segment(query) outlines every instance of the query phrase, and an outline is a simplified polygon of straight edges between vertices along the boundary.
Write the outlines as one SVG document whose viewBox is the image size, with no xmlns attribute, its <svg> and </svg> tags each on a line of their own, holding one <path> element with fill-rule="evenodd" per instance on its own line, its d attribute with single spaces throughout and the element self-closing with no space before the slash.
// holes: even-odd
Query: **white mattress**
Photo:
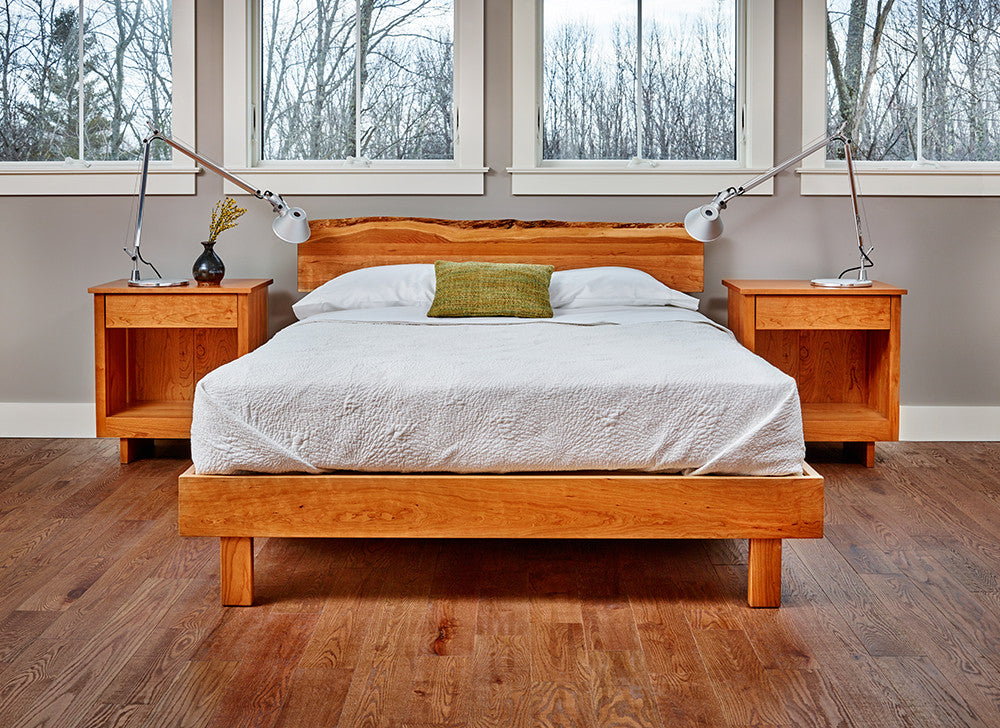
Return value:
<svg viewBox="0 0 1000 728">
<path fill-rule="evenodd" d="M 330 470 L 492 472 L 576 470 L 588 469 L 759 475 L 800 474 L 805 451 L 796 382 L 738 344 L 730 332 L 696 312 L 670 307 L 631 307 L 569 310 L 551 319 L 427 319 L 424 309 L 399 307 L 319 314 L 286 328 L 261 348 L 211 372 L 196 385 L 191 452 L 198 473 L 230 474 L 243 471 L 316 473 Z"/>
</svg>

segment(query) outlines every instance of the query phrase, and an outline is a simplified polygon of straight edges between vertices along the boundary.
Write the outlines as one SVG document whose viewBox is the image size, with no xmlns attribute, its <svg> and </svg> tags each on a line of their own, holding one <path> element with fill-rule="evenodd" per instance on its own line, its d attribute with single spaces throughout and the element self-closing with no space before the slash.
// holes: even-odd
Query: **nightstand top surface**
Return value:
<svg viewBox="0 0 1000 728">
<path fill-rule="evenodd" d="M 88 292 L 94 294 L 191 294 L 248 293 L 273 283 L 273 279 L 223 279 L 219 285 L 209 286 L 198 286 L 194 280 L 189 280 L 188 286 L 164 287 L 134 287 L 128 286 L 128 279 L 121 279 L 100 285 L 88 288 Z"/>
<path fill-rule="evenodd" d="M 758 295 L 818 295 L 822 296 L 893 295 L 905 295 L 908 290 L 875 280 L 871 287 L 845 288 L 840 288 L 813 286 L 809 280 L 730 279 L 723 279 L 723 284 L 733 291 L 743 294 Z"/>
</svg>

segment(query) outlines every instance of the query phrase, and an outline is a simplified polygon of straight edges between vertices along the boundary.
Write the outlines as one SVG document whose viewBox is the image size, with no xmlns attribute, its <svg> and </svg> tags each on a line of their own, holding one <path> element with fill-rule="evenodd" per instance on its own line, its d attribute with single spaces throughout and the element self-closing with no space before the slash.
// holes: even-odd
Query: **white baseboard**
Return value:
<svg viewBox="0 0 1000 728">
<path fill-rule="evenodd" d="M 900 406 L 900 440 L 913 441 L 1000 441 L 1000 406 Z"/>
<path fill-rule="evenodd" d="M 95 438 L 96 428 L 95 403 L 0 403 L 0 437 L 79 438 Z"/>
<path fill-rule="evenodd" d="M 992 406 L 975 407 L 925 406 L 900 406 L 900 439 L 908 441 L 1000 441 L 1000 407 Z M 0 437 L 90 438 L 95 436 L 95 405 L 91 403 L 0 403 Z"/>
</svg>

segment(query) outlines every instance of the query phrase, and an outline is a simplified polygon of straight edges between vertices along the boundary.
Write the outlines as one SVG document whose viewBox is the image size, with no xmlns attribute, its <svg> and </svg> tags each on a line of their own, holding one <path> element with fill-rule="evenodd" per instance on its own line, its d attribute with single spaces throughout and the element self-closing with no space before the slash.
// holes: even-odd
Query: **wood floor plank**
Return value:
<svg viewBox="0 0 1000 728">
<path fill-rule="evenodd" d="M 806 670 L 818 667 L 816 658 L 807 641 L 788 618 L 788 614 L 800 600 L 793 590 L 786 585 L 783 604 L 790 609 L 770 609 L 736 610 L 742 626 L 753 647 L 758 658 L 765 669 L 785 669 Z M 727 584 L 732 591 L 745 582 L 745 566 L 716 565 L 716 570 L 723 584 Z"/>
<path fill-rule="evenodd" d="M 643 728 L 653 728 L 664 725 L 660 717 L 655 694 L 640 651 L 596 651 L 591 654 L 591 668 L 589 672 L 589 690 L 597 725 Z"/>
<path fill-rule="evenodd" d="M 43 693 L 77 656 L 84 645 L 84 641 L 37 639 L 0 673 L 0 725 L 9 726 L 22 717 L 39 695 Z"/>
<path fill-rule="evenodd" d="M 903 698 L 915 719 L 928 728 L 988 728 L 996 725 L 997 713 L 992 711 L 985 715 L 980 715 L 960 696 L 926 657 L 907 657 L 897 658 L 883 657 L 876 660 L 880 668 Z"/>
<path fill-rule="evenodd" d="M 852 711 L 836 693 L 831 693 L 820 672 L 815 670 L 782 668 L 784 669 L 768 669 L 767 676 L 789 718 L 789 723 L 797 728 L 834 728 L 857 725 L 851 719 Z"/>
<path fill-rule="evenodd" d="M 593 704 L 586 685 L 570 682 L 544 682 L 534 681 L 531 686 L 531 701 L 532 725 L 541 728 L 594 728 L 599 725 L 593 710 Z"/>
<path fill-rule="evenodd" d="M 534 682 L 557 683 L 582 683 L 586 681 L 590 668 L 583 627 L 576 623 L 546 623 L 532 625 L 531 638 L 531 678 Z"/>
<path fill-rule="evenodd" d="M 876 469 L 843 462 L 840 451 L 816 465 L 827 481 L 827 537 L 820 541 L 786 541 L 781 610 L 746 609 L 746 542 L 650 541 L 477 541 L 257 539 L 260 603 L 246 610 L 219 606 L 217 541 L 176 537 L 176 478 L 188 461 L 168 454 L 120 466 L 116 443 L 100 441 L 0 441 L 0 610 L 0 727 L 22 726 L 340 726 L 521 728 L 531 726 L 783 726 L 910 728 L 995 725 L 1000 701 L 1000 446 L 988 443 L 880 443 Z"/>
<path fill-rule="evenodd" d="M 134 599 L 136 585 L 145 581 L 171 546 L 172 524 L 164 519 L 149 523 L 141 529 L 141 534 L 117 560 L 75 600 L 72 609 L 64 610 L 42 636 L 50 638 L 66 638 L 73 639 L 86 637 Z"/>
<path fill-rule="evenodd" d="M 44 585 L 18 606 L 18 610 L 35 611 L 64 611 L 87 591 L 134 543 L 149 526 L 147 521 L 122 520 L 115 523 L 90 544 L 90 548 L 80 551 L 57 573 L 48 579 Z"/>
<path fill-rule="evenodd" d="M 577 623 L 582 624 L 583 618 L 577 582 L 576 565 L 571 561 L 532 562 L 528 569 L 528 583 L 531 595 L 530 606 L 530 619 L 532 623 Z"/>
<path fill-rule="evenodd" d="M 18 478 L 17 465 L 29 461 L 37 466 L 43 464 L 75 444 L 72 440 L 52 438 L 5 438 L 0 441 L 0 491 L 16 483 Z M 91 445 L 89 449 L 96 450 L 95 446 Z"/>
<path fill-rule="evenodd" d="M 481 581 L 477 613 L 477 635 L 499 635 L 526 636 L 530 631 L 531 611 L 526 571 L 516 567 L 509 569 L 484 571 Z"/>
<path fill-rule="evenodd" d="M 473 656 L 467 655 L 420 655 L 416 658 L 412 677 L 410 681 L 409 702 L 406 711 L 406 724 L 421 725 L 465 725 L 471 717 L 472 689 L 471 678 Z"/>
<path fill-rule="evenodd" d="M 895 615 L 887 609 L 870 590 L 861 578 L 850 566 L 833 546 L 824 541 L 806 543 L 803 539 L 801 544 L 796 544 L 797 551 L 809 565 L 814 574 L 822 577 L 820 581 L 821 587 L 837 605 L 842 614 L 858 635 L 868 653 L 874 657 L 887 656 L 910 656 L 922 654 L 920 647 L 905 636 L 906 630 Z"/>
<path fill-rule="evenodd" d="M 481 634 L 476 637 L 471 676 L 471 685 L 473 692 L 469 725 L 478 728 L 505 728 L 509 726 L 520 728 L 531 724 L 530 684 L 530 646 L 527 636 L 503 634 L 497 635 Z"/>
<path fill-rule="evenodd" d="M 788 618 L 807 642 L 819 666 L 824 688 L 834 699 L 834 704 L 846 706 L 841 712 L 850 718 L 850 724 L 863 728 L 867 726 L 878 726 L 911 728 L 915 724 L 901 698 L 882 673 L 855 633 L 820 586 L 809 569 L 801 562 L 793 547 L 784 561 L 786 583 L 793 593 L 800 596 L 798 609 L 788 611 Z"/>
<path fill-rule="evenodd" d="M 882 596 L 884 601 L 891 600 L 899 611 L 904 612 L 914 633 L 919 634 L 924 651 L 935 667 L 951 684 L 959 696 L 980 715 L 1000 714 L 1000 669 L 989 659 L 978 660 L 969 658 L 981 652 L 983 646 L 976 641 L 975 636 L 963 628 L 956 628 L 947 618 L 948 606 L 939 604 L 911 581 L 899 575 L 866 576 L 867 581 L 874 591 Z"/>
<path fill-rule="evenodd" d="M 238 669 L 238 663 L 225 661 L 186 662 L 166 692 L 155 704 L 142 724 L 142 728 L 206 728 L 215 722 L 225 689 L 231 682 Z"/>
<path fill-rule="evenodd" d="M 226 687 L 212 725 L 216 728 L 241 728 L 253 726 L 268 726 L 276 722 L 290 692 L 294 675 L 305 647 L 314 630 L 318 615 L 271 613 L 264 617 L 232 680 Z"/>
<path fill-rule="evenodd" d="M 317 666 L 305 668 L 300 667 L 296 672 L 286 700 L 275 723 L 275 728 L 302 728 L 306 726 L 334 726 L 338 723 L 353 675 L 353 670 L 335 667 Z"/>
<path fill-rule="evenodd" d="M 136 599 L 115 612 L 90 639 L 81 646 L 78 654 L 53 680 L 35 701 L 20 720 L 12 724 L 12 728 L 72 726 L 75 718 L 97 699 L 121 668 L 138 649 L 148 633 L 162 617 L 169 606 L 181 593 L 183 585 L 175 581 L 148 579 L 141 584 Z"/>
<path fill-rule="evenodd" d="M 302 668 L 307 669 L 323 667 L 353 670 L 357 663 L 370 625 L 375 613 L 375 605 L 385 575 L 375 569 L 343 568 L 334 570 L 336 591 L 327 598 L 312 638 L 306 648 L 302 658 Z"/>
<path fill-rule="evenodd" d="M 389 726 L 399 722 L 404 717 L 408 704 L 409 677 L 413 674 L 415 660 L 421 649 L 420 631 L 416 628 L 426 611 L 438 547 L 431 547 L 425 542 L 397 543 L 385 557 L 393 553 L 412 565 L 409 569 L 389 571 L 380 592 L 379 607 L 365 638 L 341 716 L 341 725 L 356 725 Z"/>
<path fill-rule="evenodd" d="M 762 724 L 781 725 L 790 725 L 789 717 L 766 672 L 756 655 L 743 630 L 708 629 L 695 631 L 695 639 L 720 701 L 723 713 L 730 725 L 746 726 Z M 754 701 L 747 701 L 744 696 L 748 694 L 755 695 Z"/>
<path fill-rule="evenodd" d="M 58 615 L 52 612 L 38 611 L 14 611 L 9 614 L 7 618 L 0 622 L 0 663 L 8 664 L 36 639 L 37 639 Z"/>
</svg>

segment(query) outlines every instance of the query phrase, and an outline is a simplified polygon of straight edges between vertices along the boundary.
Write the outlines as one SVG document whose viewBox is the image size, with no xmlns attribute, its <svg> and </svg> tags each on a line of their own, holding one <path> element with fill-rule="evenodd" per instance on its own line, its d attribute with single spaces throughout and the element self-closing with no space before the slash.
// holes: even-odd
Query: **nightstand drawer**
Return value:
<svg viewBox="0 0 1000 728">
<path fill-rule="evenodd" d="M 856 295 L 828 296 L 810 295 L 806 296 L 759 296 L 756 300 L 756 328 L 762 330 L 797 329 L 852 329 L 865 330 L 890 329 L 890 302 L 888 297 Z"/>
<path fill-rule="evenodd" d="M 105 327 L 110 328 L 190 328 L 194 327 L 217 328 L 237 328 L 237 296 L 226 294 L 152 294 L 143 296 L 131 295 L 106 295 L 105 300 Z"/>
</svg>

